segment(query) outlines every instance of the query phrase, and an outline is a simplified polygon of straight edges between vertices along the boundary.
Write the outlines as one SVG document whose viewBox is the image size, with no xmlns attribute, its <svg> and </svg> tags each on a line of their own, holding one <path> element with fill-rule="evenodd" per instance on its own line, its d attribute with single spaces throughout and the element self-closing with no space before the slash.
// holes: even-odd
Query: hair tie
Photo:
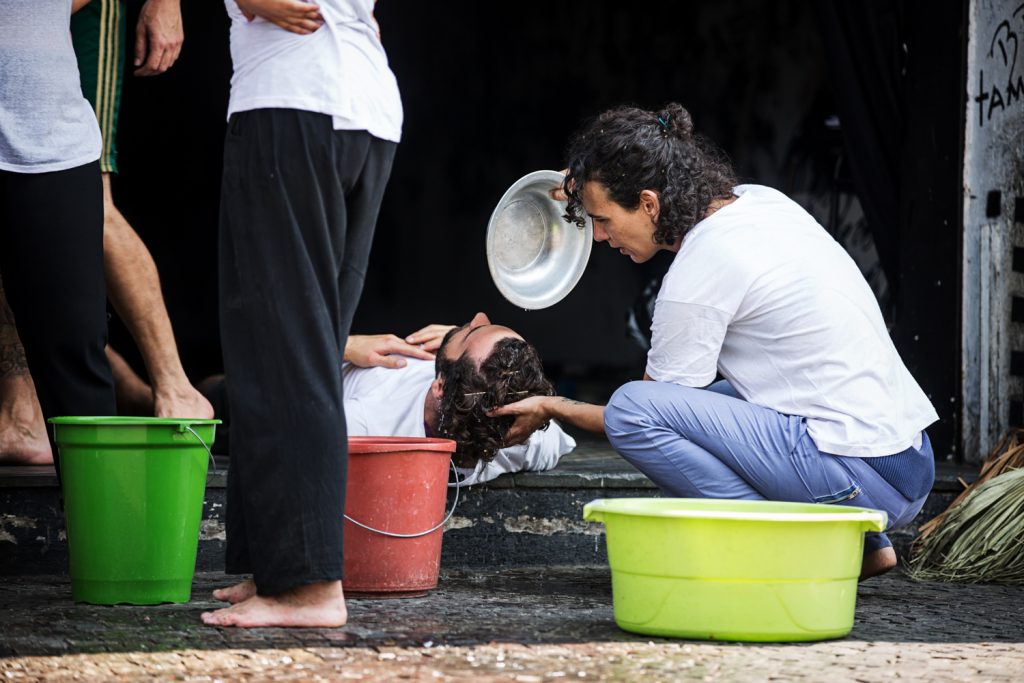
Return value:
<svg viewBox="0 0 1024 683">
<path fill-rule="evenodd" d="M 670 115 L 666 114 L 664 118 L 660 115 L 657 118 L 658 123 L 660 124 L 662 128 L 664 133 L 669 133 L 669 125 Z"/>
</svg>

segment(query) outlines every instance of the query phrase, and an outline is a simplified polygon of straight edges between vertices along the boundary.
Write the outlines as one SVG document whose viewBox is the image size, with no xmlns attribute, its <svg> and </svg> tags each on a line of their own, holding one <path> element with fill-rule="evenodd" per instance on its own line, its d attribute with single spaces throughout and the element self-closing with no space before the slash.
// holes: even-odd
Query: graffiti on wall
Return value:
<svg viewBox="0 0 1024 683">
<path fill-rule="evenodd" d="M 1024 4 L 1020 4 L 1012 13 L 1010 18 L 1002 20 L 996 27 L 991 36 L 987 58 L 979 71 L 978 92 L 973 98 L 978 107 L 978 118 L 979 126 L 992 119 L 993 115 L 1001 114 L 1013 107 L 1020 107 L 1024 94 L 1024 69 L 1018 69 L 1018 58 L 1024 33 L 1018 33 L 1024 26 Z"/>
</svg>

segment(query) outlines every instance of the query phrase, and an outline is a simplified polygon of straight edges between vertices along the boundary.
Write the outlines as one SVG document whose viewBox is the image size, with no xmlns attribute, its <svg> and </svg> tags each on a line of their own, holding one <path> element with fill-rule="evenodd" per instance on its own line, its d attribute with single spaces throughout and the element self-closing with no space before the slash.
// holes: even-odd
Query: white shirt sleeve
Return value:
<svg viewBox="0 0 1024 683">
<path fill-rule="evenodd" d="M 486 463 L 478 463 L 474 470 L 459 468 L 460 480 L 458 486 L 463 487 L 492 480 L 502 474 L 529 471 L 542 471 L 554 468 L 562 456 L 570 452 L 576 445 L 575 440 L 561 429 L 557 422 L 553 421 L 547 429 L 534 432 L 525 443 L 499 450 L 493 459 Z"/>
<path fill-rule="evenodd" d="M 698 304 L 659 300 L 656 305 L 652 326 L 652 346 L 648 354 L 646 373 L 654 380 L 692 387 L 702 387 L 711 383 L 716 376 L 718 360 L 730 319 L 731 314 L 717 308 Z"/>
</svg>

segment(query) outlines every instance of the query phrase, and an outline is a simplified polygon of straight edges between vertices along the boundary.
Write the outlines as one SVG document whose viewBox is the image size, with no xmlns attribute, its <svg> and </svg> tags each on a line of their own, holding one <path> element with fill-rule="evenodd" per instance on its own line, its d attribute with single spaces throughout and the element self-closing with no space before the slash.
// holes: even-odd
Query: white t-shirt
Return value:
<svg viewBox="0 0 1024 683">
<path fill-rule="evenodd" d="M 349 436 L 403 436 L 424 437 L 424 404 L 427 393 L 435 376 L 435 362 L 409 358 L 405 368 L 360 368 L 346 363 L 343 370 L 344 408 Z M 557 423 L 552 422 L 547 430 L 534 432 L 526 443 L 502 449 L 487 463 L 478 463 L 474 469 L 459 468 L 461 486 L 485 482 L 505 473 L 548 470 L 556 466 L 560 458 L 576 446 L 575 441 L 561 429 Z"/>
<path fill-rule="evenodd" d="M 287 108 L 331 115 L 335 130 L 365 130 L 376 137 L 395 142 L 400 141 L 403 112 L 398 86 L 377 33 L 377 26 L 372 14 L 373 0 L 317 0 L 325 23 L 311 35 L 296 35 L 258 17 L 249 23 L 234 0 L 224 0 L 231 21 L 230 38 L 233 67 L 228 114 L 261 108 Z"/>
<path fill-rule="evenodd" d="M 69 31 L 71 0 L 0 0 L 0 170 L 21 173 L 55 172 L 74 168 L 98 160 L 102 150 L 102 139 L 96 116 L 82 92 L 77 62 Z"/>
<path fill-rule="evenodd" d="M 783 194 L 765 186 L 745 185 L 733 189 L 738 199 L 697 224 L 685 238 L 664 279 L 656 301 L 647 371 L 652 379 L 700 388 L 713 381 L 717 370 L 751 403 L 806 418 L 808 431 L 820 451 L 840 455 L 867 457 L 891 455 L 910 447 L 923 429 L 938 419 L 935 410 L 898 355 L 888 333 L 873 293 L 849 255 L 806 211 Z"/>
</svg>

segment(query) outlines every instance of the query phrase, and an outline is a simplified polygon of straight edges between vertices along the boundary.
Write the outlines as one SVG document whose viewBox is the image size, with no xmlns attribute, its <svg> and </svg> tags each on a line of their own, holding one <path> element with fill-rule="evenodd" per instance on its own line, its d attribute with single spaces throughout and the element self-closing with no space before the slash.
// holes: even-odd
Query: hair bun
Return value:
<svg viewBox="0 0 1024 683">
<path fill-rule="evenodd" d="M 658 115 L 659 120 L 669 133 L 683 140 L 687 140 L 691 138 L 693 133 L 693 124 L 692 119 L 688 111 L 680 104 L 674 102 L 666 105 Z"/>
</svg>

